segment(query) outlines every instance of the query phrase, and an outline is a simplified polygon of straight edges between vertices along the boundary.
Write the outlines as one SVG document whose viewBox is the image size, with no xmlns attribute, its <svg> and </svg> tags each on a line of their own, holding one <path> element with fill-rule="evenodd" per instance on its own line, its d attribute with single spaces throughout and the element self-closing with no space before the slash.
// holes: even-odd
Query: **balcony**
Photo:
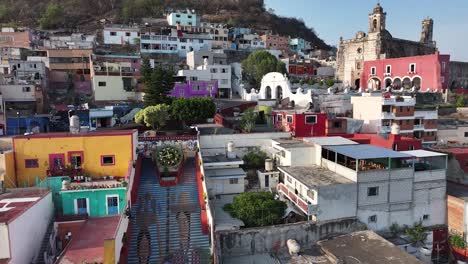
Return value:
<svg viewBox="0 0 468 264">
<path fill-rule="evenodd" d="M 394 119 L 395 117 L 395 113 L 389 112 L 382 112 L 381 119 Z"/>
<path fill-rule="evenodd" d="M 297 195 L 285 185 L 281 183 L 279 183 L 276 188 L 278 192 L 282 194 L 295 204 L 299 209 L 307 215 L 309 215 L 309 211 L 313 211 L 313 206 L 309 204 L 304 200 Z"/>
<path fill-rule="evenodd" d="M 414 131 L 419 130 L 424 130 L 424 125 L 420 124 L 415 124 L 413 130 L 416 130 Z"/>
<path fill-rule="evenodd" d="M 415 99 L 411 97 L 405 96 L 401 96 L 399 97 L 383 98 L 383 105 L 389 105 L 406 106 L 414 106 L 416 103 Z"/>
</svg>

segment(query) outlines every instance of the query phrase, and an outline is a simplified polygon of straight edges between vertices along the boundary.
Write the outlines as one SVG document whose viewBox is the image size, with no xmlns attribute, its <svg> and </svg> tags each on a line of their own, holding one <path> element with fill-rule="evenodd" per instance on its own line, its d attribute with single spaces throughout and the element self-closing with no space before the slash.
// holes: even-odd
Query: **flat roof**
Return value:
<svg viewBox="0 0 468 264">
<path fill-rule="evenodd" d="M 321 146 L 325 146 L 344 145 L 354 145 L 359 144 L 356 142 L 340 136 L 333 136 L 331 137 L 318 137 L 304 138 L 302 139 L 306 142 L 313 143 Z"/>
<path fill-rule="evenodd" d="M 341 184 L 347 184 L 354 183 L 353 181 L 325 168 L 317 166 L 299 166 L 285 167 L 281 166 L 279 169 L 290 175 L 304 184 L 309 187 L 322 186 L 336 185 Z"/>
<path fill-rule="evenodd" d="M 420 158 L 429 157 L 446 156 L 448 155 L 444 153 L 430 151 L 424 150 L 412 150 L 410 151 L 401 151 L 401 153 L 409 154 L 409 155 Z"/>
<path fill-rule="evenodd" d="M 303 141 L 291 139 L 275 139 L 274 141 L 280 144 L 278 145 L 286 149 L 296 148 L 313 147 L 313 146 Z"/>
<path fill-rule="evenodd" d="M 210 156 L 206 155 L 208 156 L 203 156 L 203 162 L 204 164 L 213 163 L 219 163 L 230 162 L 234 162 L 238 163 L 243 164 L 243 160 L 237 157 L 232 159 L 226 157 L 226 155 L 212 155 Z"/>
<path fill-rule="evenodd" d="M 242 178 L 246 177 L 246 172 L 241 168 L 221 168 L 219 169 L 209 169 L 205 170 L 205 176 L 210 178 L 223 179 L 238 178 Z"/>
<path fill-rule="evenodd" d="M 22 139 L 41 138 L 45 138 L 68 137 L 83 137 L 106 136 L 130 135 L 137 131 L 136 129 L 135 129 L 131 129 L 133 130 L 109 130 L 93 131 L 89 131 L 85 133 L 71 134 L 73 133 L 67 132 L 61 132 L 43 133 L 39 133 L 26 135 L 22 135 L 13 137 L 13 139 Z"/>
<path fill-rule="evenodd" d="M 403 153 L 384 148 L 366 144 L 359 144 L 355 145 L 351 145 L 331 146 L 325 147 L 328 149 L 351 158 L 360 159 L 385 158 L 411 158 L 412 156 L 408 154 Z"/>
<path fill-rule="evenodd" d="M 327 255 L 338 260 L 341 260 L 347 263 L 374 263 L 397 264 L 422 264 L 419 260 L 413 256 L 403 251 L 399 248 L 375 233 L 371 231 L 360 231 L 326 240 L 318 241 L 317 243 Z"/>
<path fill-rule="evenodd" d="M 46 188 L 20 188 L 16 189 L 9 189 L 6 193 L 0 194 L 0 223 L 9 223 L 21 215 L 37 203 L 37 202 L 50 193 L 50 191 Z"/>
<path fill-rule="evenodd" d="M 468 201 L 468 186 L 462 184 L 449 181 L 447 181 L 447 195 L 449 195 L 463 200 Z"/>
<path fill-rule="evenodd" d="M 112 216 L 110 217 L 101 217 L 88 219 L 79 232 L 73 235 L 73 237 L 63 253 L 62 258 L 57 262 L 63 264 L 82 263 L 104 263 L 104 240 L 113 238 L 121 216 Z"/>
</svg>

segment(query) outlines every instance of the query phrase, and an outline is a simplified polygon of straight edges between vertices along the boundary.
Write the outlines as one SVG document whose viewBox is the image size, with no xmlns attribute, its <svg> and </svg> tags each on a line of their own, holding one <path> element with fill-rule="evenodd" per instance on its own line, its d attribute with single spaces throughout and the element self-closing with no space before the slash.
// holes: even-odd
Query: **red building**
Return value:
<svg viewBox="0 0 468 264">
<path fill-rule="evenodd" d="M 306 112 L 294 110 L 275 110 L 273 113 L 275 127 L 282 131 L 291 132 L 294 137 L 311 137 L 336 135 L 345 135 L 347 128 L 347 120 L 343 118 L 327 118 L 327 113 L 322 113 Z"/>
<path fill-rule="evenodd" d="M 395 58 L 370 61 L 365 61 L 361 75 L 360 82 L 360 87 L 376 90 L 384 89 L 389 86 L 395 89 L 399 89 L 403 87 L 404 89 L 411 90 L 414 86 L 417 90 L 426 91 L 440 91 L 448 88 L 449 76 L 450 55 L 440 55 L 438 51 L 435 54 L 419 56 Z"/>
<path fill-rule="evenodd" d="M 363 144 L 368 144 L 398 151 L 402 151 L 417 150 L 422 148 L 422 140 L 418 139 L 411 138 L 398 135 L 391 134 L 383 136 L 375 134 L 354 134 L 347 138 L 358 143 Z"/>
<path fill-rule="evenodd" d="M 300 59 L 291 58 L 287 59 L 281 60 L 286 64 L 288 73 L 289 74 L 293 76 L 306 77 L 311 77 L 316 75 L 315 68 L 311 60 L 307 59 Z"/>
</svg>

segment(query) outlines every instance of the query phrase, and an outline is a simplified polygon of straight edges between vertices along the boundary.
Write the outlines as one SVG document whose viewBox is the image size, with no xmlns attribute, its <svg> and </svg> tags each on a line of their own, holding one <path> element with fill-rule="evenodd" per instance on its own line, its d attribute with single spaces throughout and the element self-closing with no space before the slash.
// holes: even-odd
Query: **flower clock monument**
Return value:
<svg viewBox="0 0 468 264">
<path fill-rule="evenodd" d="M 181 170 L 183 163 L 183 154 L 181 149 L 176 146 L 170 145 L 164 145 L 156 148 L 156 155 L 153 156 L 157 165 L 157 168 L 159 172 L 161 184 L 172 182 L 173 183 L 177 183 L 179 173 Z"/>
</svg>

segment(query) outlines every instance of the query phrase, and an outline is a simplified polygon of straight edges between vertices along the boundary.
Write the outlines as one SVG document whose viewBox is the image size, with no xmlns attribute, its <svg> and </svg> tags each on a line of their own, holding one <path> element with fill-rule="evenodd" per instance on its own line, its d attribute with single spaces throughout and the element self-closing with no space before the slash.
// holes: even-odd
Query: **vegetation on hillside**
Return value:
<svg viewBox="0 0 468 264">
<path fill-rule="evenodd" d="M 96 26 L 97 21 L 105 18 L 115 23 L 121 23 L 140 22 L 143 17 L 162 17 L 163 13 L 170 9 L 193 9 L 202 16 L 203 20 L 226 23 L 232 26 L 238 26 L 255 28 L 263 30 L 271 30 L 276 33 L 293 37 L 301 37 L 311 42 L 314 47 L 325 49 L 331 48 L 317 36 L 313 28 L 307 27 L 301 19 L 282 17 L 266 11 L 262 1 L 258 0 L 34 0 L 0 0 L 0 23 L 18 26 L 31 26 L 36 27 L 43 26 L 48 29 L 63 28 L 88 28 L 88 26 Z M 47 21 L 50 17 L 48 14 L 52 13 L 52 18 L 56 17 L 57 11 L 62 14 L 57 20 Z"/>
</svg>

